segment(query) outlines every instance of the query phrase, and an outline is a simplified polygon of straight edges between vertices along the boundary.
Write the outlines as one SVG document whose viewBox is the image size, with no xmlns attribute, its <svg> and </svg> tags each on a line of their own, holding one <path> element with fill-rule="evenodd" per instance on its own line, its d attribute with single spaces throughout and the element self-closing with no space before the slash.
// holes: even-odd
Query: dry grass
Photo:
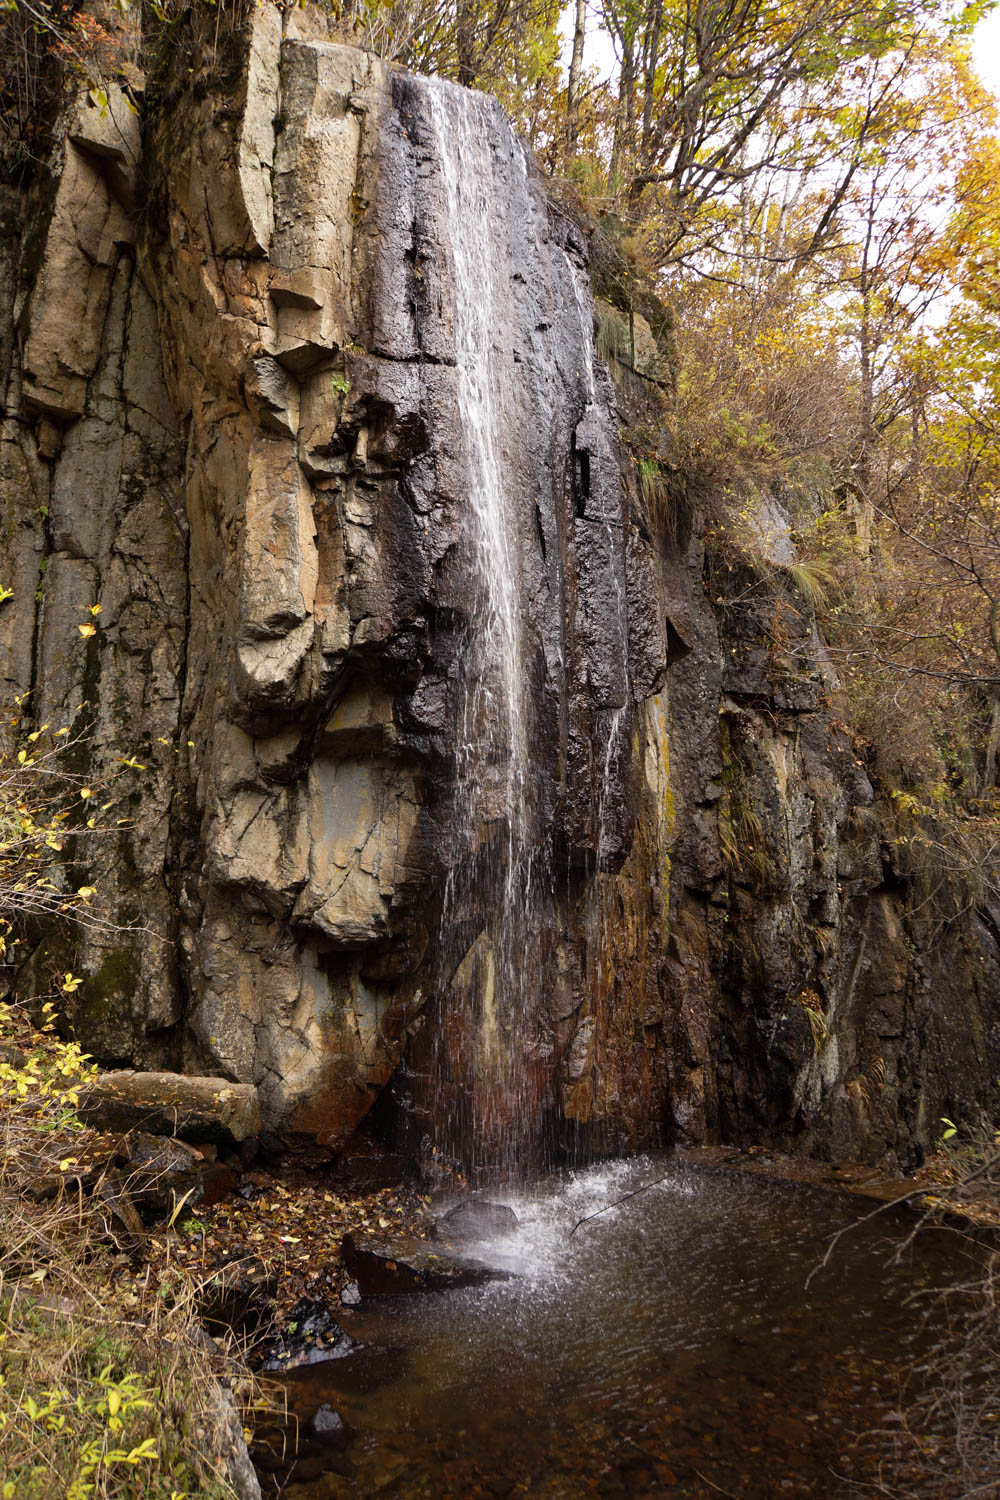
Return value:
<svg viewBox="0 0 1000 1500">
<path fill-rule="evenodd" d="M 5 1163 L 0 1173 L 0 1493 L 4 1500 L 89 1500 L 142 1495 L 152 1500 L 227 1500 L 235 1495 L 226 1467 L 240 1418 L 226 1403 L 218 1377 L 236 1369 L 235 1362 L 202 1334 L 189 1281 L 183 1277 L 136 1278 L 132 1258 L 109 1238 L 106 1207 L 99 1192 L 72 1184 L 70 1174 L 53 1198 L 39 1199 L 24 1192 L 24 1158 L 48 1159 L 53 1142 L 74 1134 L 66 1096 L 86 1062 L 51 1036 L 31 1034 L 23 1015 L 2 1006 L 6 1056 L 0 1080 L 0 1123 Z M 59 1087 L 45 1089 L 55 1076 Z"/>
</svg>

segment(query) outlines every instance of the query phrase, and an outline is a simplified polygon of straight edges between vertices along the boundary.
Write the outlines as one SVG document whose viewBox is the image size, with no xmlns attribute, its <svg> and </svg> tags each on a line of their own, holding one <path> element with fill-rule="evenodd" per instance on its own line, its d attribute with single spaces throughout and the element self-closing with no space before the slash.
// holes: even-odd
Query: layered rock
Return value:
<svg viewBox="0 0 1000 1500">
<path fill-rule="evenodd" d="M 508 987 L 488 926 L 499 853 L 514 836 L 543 894 L 522 935 L 535 948 L 537 1007 L 517 1043 L 531 1054 L 533 1116 L 557 1102 L 563 1055 L 579 1073 L 588 1030 L 576 1015 L 586 998 L 579 981 L 555 1028 L 548 1013 L 549 973 L 567 968 L 559 932 L 597 867 L 619 865 L 633 836 L 628 735 L 611 732 L 660 681 L 665 660 L 648 551 L 629 528 L 608 377 L 594 369 L 582 237 L 554 209 L 497 105 L 484 96 L 390 72 L 375 57 L 307 36 L 310 17 L 263 5 L 244 41 L 235 102 L 190 84 L 180 53 L 162 75 L 143 149 L 128 101 L 115 92 L 106 115 L 82 102 L 56 162 L 40 274 L 25 278 L 13 382 L 24 424 L 7 446 L 49 511 L 43 526 L 21 507 L 29 553 L 17 583 L 19 601 L 38 590 L 40 615 L 11 614 L 10 679 L 38 683 L 40 712 L 64 717 L 84 699 L 94 777 L 124 760 L 135 820 L 90 878 L 119 896 L 122 928 L 141 918 L 156 938 L 94 936 L 75 1023 L 87 1044 L 106 1058 L 224 1075 L 258 1085 L 269 1129 L 338 1145 L 370 1107 L 430 1004 L 429 1031 L 454 978 L 470 1014 L 469 1045 L 483 1022 L 484 986 Z M 503 538 L 516 588 L 510 623 L 519 735 L 491 741 L 467 681 L 507 670 L 475 655 L 491 578 L 471 530 L 481 487 L 497 471 Z M 485 217 L 474 250 L 489 285 L 468 288 L 456 275 L 462 208 L 471 192 Z M 489 328 L 466 350 L 469 298 L 489 295 Z M 488 472 L 477 467 L 475 395 L 489 412 Z M 57 289 L 66 283 L 78 301 L 67 338 Z M 142 243 L 134 244 L 136 171 L 143 179 Z M 101 605 L 97 636 L 76 638 L 92 604 Z M 33 967 L 61 958 L 46 939 Z M 474 172 L 449 147 L 458 131 Z M 514 781 L 521 787 L 518 817 L 505 799 Z"/>
<path fill-rule="evenodd" d="M 26 985 L 72 965 L 88 975 L 73 1016 L 83 1043 L 105 1061 L 206 1074 L 257 1085 L 271 1140 L 309 1139 L 337 1151 L 385 1089 L 381 1125 L 440 1153 L 636 1145 L 682 1133 L 909 1159 L 934 1137 L 937 1116 L 986 1100 L 998 1070 L 996 952 L 988 924 L 968 915 L 938 938 L 914 913 L 870 782 L 836 720 L 836 686 L 808 608 L 792 600 L 782 644 L 726 584 L 706 595 L 700 536 L 652 545 L 618 440 L 614 390 L 594 355 L 584 233 L 555 206 L 494 100 L 393 70 L 372 56 L 326 41 L 320 8 L 268 4 L 210 56 L 179 27 L 145 100 L 134 86 L 73 104 L 53 158 L 28 197 L 5 189 L 0 342 L 7 392 L 0 462 L 7 521 L 0 663 L 9 697 L 28 691 L 37 723 L 75 721 L 81 768 L 121 799 L 115 837 L 75 848 L 69 877 L 98 885 L 119 929 L 87 932 L 78 955 L 46 933 L 23 965 Z M 651 335 L 639 361 L 643 376 L 661 372 Z M 500 536 L 484 543 L 483 489 Z"/>
</svg>

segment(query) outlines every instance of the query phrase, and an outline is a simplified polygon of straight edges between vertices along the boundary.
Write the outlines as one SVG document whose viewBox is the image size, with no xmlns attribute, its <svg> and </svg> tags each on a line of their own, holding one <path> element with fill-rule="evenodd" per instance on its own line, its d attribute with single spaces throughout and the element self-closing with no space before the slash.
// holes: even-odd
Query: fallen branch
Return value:
<svg viewBox="0 0 1000 1500">
<path fill-rule="evenodd" d="M 618 1199 L 606 1204 L 600 1209 L 579 1219 L 574 1225 L 568 1237 L 572 1237 L 580 1226 L 660 1184 L 668 1179 L 673 1173 L 667 1172 L 657 1179 L 627 1193 Z"/>
</svg>

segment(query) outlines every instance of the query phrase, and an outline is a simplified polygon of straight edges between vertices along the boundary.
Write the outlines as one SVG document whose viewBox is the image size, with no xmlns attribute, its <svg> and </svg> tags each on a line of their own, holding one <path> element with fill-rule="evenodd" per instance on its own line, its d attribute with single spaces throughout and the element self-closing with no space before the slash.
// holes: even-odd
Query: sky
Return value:
<svg viewBox="0 0 1000 1500">
<path fill-rule="evenodd" d="M 979 23 L 973 38 L 973 56 L 977 70 L 983 82 L 1000 98 L 1000 9 Z M 602 36 L 592 21 L 587 38 L 586 59 L 588 63 L 595 64 L 604 72 L 610 72 L 613 66 L 613 54 L 608 39 Z M 567 62 L 568 58 L 568 40 L 572 33 L 572 10 L 568 5 L 563 15 L 562 28 L 567 40 Z"/>
<path fill-rule="evenodd" d="M 979 23 L 973 39 L 973 55 L 977 70 L 984 83 L 988 85 L 994 93 L 1000 96 L 1000 12 L 995 12 Z"/>
</svg>

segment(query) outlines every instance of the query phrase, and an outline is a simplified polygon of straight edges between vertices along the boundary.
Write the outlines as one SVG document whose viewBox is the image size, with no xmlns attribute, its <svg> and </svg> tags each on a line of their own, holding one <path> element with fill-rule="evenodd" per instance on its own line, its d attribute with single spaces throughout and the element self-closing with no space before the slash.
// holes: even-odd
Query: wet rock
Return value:
<svg viewBox="0 0 1000 1500">
<path fill-rule="evenodd" d="M 440 1291 L 465 1286 L 480 1285 L 491 1280 L 509 1279 L 507 1273 L 455 1253 L 432 1250 L 428 1244 L 417 1239 L 386 1243 L 348 1232 L 341 1241 L 341 1254 L 345 1266 L 363 1296 L 404 1294 L 423 1291 Z"/>
<path fill-rule="evenodd" d="M 303 1299 L 291 1310 L 286 1324 L 276 1340 L 262 1367 L 264 1371 L 275 1372 L 344 1358 L 360 1348 L 360 1344 L 338 1325 L 330 1308 L 321 1299 Z"/>
<path fill-rule="evenodd" d="M 476 1199 L 470 1199 L 456 1205 L 435 1222 L 434 1231 L 435 1237 L 442 1237 L 449 1240 L 482 1240 L 494 1238 L 514 1232 L 519 1226 L 519 1220 L 514 1210 L 508 1206 Z"/>
<path fill-rule="evenodd" d="M 137 1127 L 146 1132 L 238 1146 L 258 1136 L 262 1126 L 257 1090 L 252 1084 L 235 1082 L 221 1077 L 201 1077 L 162 1072 L 135 1072 L 124 1070 L 101 1074 L 80 1096 L 79 1113 L 88 1123 L 112 1129 L 127 1130 Z"/>
<path fill-rule="evenodd" d="M 326 1445 L 343 1445 L 348 1439 L 349 1435 L 347 1425 L 341 1415 L 325 1402 L 313 1415 L 308 1425 L 308 1433 Z"/>
</svg>

